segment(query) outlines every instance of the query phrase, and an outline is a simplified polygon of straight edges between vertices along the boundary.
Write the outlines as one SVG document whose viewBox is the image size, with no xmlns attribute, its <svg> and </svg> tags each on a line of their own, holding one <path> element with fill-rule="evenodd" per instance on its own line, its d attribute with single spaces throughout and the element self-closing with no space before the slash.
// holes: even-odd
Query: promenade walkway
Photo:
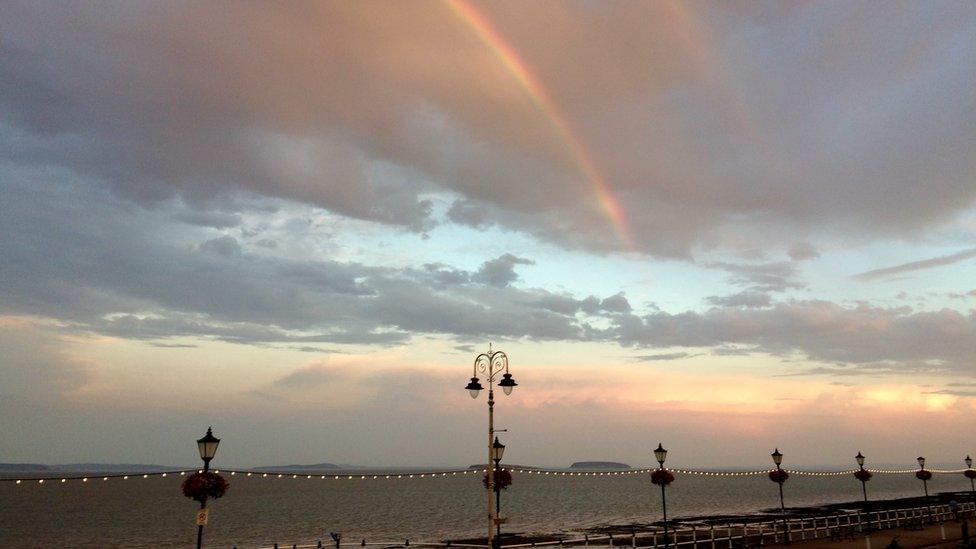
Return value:
<svg viewBox="0 0 976 549">
<path fill-rule="evenodd" d="M 895 528 L 878 531 L 866 536 L 862 534 L 856 534 L 851 538 L 833 540 L 825 538 L 800 541 L 795 541 L 789 545 L 765 543 L 764 548 L 791 549 L 885 549 L 895 538 L 902 549 L 957 549 L 962 546 L 962 526 L 960 522 L 948 521 L 941 524 L 926 525 L 920 529 Z M 976 530 L 976 526 L 970 518 L 969 523 L 969 531 L 971 539 Z"/>
</svg>

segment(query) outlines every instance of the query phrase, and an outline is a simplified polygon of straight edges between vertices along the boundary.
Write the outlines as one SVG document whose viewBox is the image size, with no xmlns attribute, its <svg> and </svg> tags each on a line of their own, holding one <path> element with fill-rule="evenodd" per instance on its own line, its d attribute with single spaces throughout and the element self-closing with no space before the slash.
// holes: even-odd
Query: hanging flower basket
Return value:
<svg viewBox="0 0 976 549">
<path fill-rule="evenodd" d="M 769 472 L 769 477 L 771 481 L 781 484 L 785 482 L 789 478 L 789 474 L 784 470 L 780 469 L 776 469 Z"/>
<path fill-rule="evenodd" d="M 672 483 L 675 479 L 674 475 L 669 470 L 665 469 L 656 469 L 651 474 L 651 482 L 656 485 L 666 486 Z"/>
<path fill-rule="evenodd" d="M 509 470 L 503 469 L 497 469 L 494 473 L 494 482 L 496 487 L 503 490 L 512 484 L 512 476 Z M 486 472 L 483 478 L 483 483 L 486 489 L 488 488 L 488 475 Z"/>
<path fill-rule="evenodd" d="M 966 478 L 972 479 L 976 479 L 976 470 L 970 469 L 966 469 L 963 473 Z"/>
<path fill-rule="evenodd" d="M 858 480 L 864 482 L 870 481 L 873 475 L 871 472 L 865 469 L 862 469 L 854 472 L 854 477 Z"/>
<path fill-rule="evenodd" d="M 915 475 L 919 480 L 927 481 L 932 478 L 932 472 L 923 469 L 916 472 Z"/>
<path fill-rule="evenodd" d="M 182 485 L 182 489 L 184 496 L 202 503 L 209 499 L 216 499 L 222 497 L 226 492 L 229 486 L 228 481 L 222 476 L 216 473 L 208 472 L 195 473 L 186 478 Z"/>
</svg>

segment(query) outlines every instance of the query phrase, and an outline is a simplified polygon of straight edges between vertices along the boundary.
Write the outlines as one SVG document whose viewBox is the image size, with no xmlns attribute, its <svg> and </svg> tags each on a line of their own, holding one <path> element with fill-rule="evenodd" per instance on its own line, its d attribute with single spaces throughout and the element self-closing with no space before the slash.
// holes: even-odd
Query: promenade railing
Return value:
<svg viewBox="0 0 976 549">
<path fill-rule="evenodd" d="M 643 547 L 657 549 L 667 546 L 676 549 L 744 549 L 793 541 L 820 539 L 851 539 L 878 531 L 904 527 L 922 529 L 926 523 L 941 523 L 975 513 L 976 503 L 961 503 L 954 509 L 945 504 L 884 510 L 840 512 L 828 515 L 787 518 L 785 528 L 783 519 L 772 516 L 767 520 L 721 523 L 707 523 L 670 526 L 665 541 L 662 529 L 635 531 L 625 534 L 602 534 L 517 544 L 501 544 L 501 549 L 584 547 L 619 549 Z M 405 540 L 399 541 L 368 541 L 364 539 L 356 542 L 317 541 L 310 544 L 276 544 L 264 546 L 260 549 L 300 549 L 305 548 L 352 549 L 356 547 L 411 548 L 436 548 L 489 549 L 489 545 Z"/>
</svg>

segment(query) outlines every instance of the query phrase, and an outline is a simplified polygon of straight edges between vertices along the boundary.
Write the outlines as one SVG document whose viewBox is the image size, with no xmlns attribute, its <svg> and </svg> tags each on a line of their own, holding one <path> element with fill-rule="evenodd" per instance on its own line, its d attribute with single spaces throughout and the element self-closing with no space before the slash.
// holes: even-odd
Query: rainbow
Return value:
<svg viewBox="0 0 976 549">
<path fill-rule="evenodd" d="M 531 100 L 550 122 L 577 168 L 589 182 L 593 189 L 599 205 L 610 221 L 618 237 L 627 248 L 633 249 L 633 238 L 626 216 L 609 183 L 599 170 L 596 163 L 582 141 L 574 132 L 568 120 L 562 113 L 536 77 L 529 71 L 525 63 L 485 16 L 463 0 L 445 0 L 451 11 L 481 40 L 526 93 Z"/>
</svg>

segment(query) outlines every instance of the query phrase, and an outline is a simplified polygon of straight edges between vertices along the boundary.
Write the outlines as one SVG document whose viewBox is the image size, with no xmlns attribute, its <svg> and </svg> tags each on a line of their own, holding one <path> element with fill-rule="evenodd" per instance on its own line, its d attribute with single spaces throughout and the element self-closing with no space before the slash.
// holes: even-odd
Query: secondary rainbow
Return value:
<svg viewBox="0 0 976 549">
<path fill-rule="evenodd" d="M 633 239 L 626 216 L 609 183 L 599 170 L 595 162 L 581 140 L 574 133 L 570 124 L 549 95 L 508 42 L 497 31 L 488 19 L 463 0 L 445 0 L 451 11 L 482 41 L 505 68 L 549 121 L 566 148 L 569 156 L 580 171 L 590 183 L 601 208 L 609 219 L 617 235 L 627 248 L 633 249 Z"/>
</svg>

